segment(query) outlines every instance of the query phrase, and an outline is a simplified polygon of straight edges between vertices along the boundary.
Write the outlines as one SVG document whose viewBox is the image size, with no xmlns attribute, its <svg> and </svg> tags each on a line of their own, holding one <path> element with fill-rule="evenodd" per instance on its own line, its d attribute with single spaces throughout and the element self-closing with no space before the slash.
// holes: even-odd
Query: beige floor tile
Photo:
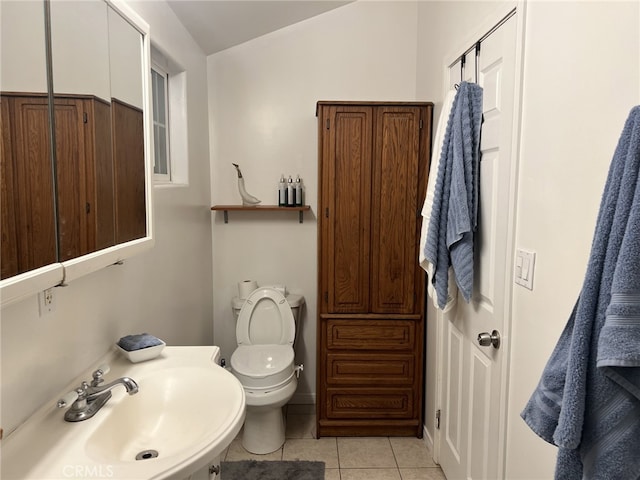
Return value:
<svg viewBox="0 0 640 480">
<path fill-rule="evenodd" d="M 437 467 L 433 461 L 430 453 L 422 439 L 410 437 L 390 437 L 389 439 L 399 468 Z"/>
<path fill-rule="evenodd" d="M 286 431 L 285 435 L 287 439 L 302 438 L 315 438 L 315 415 L 309 414 L 295 414 L 289 413 L 287 416 L 286 427 Z"/>
<path fill-rule="evenodd" d="M 340 469 L 341 480 L 401 480 L 401 478 L 398 469 L 382 468 L 374 468 L 372 469 Z"/>
<path fill-rule="evenodd" d="M 335 438 L 331 437 L 317 439 L 290 439 L 285 442 L 282 459 L 286 461 L 293 461 L 297 460 L 308 461 L 324 461 L 326 469 L 336 469 L 339 467 L 338 462 L 338 452 Z"/>
<path fill-rule="evenodd" d="M 446 478 L 439 467 L 433 468 L 400 468 L 400 474 L 402 480 L 446 480 Z"/>
<path fill-rule="evenodd" d="M 397 466 L 388 437 L 349 437 L 347 438 L 338 438 L 338 449 L 340 465 L 340 469 L 397 468 Z"/>
<path fill-rule="evenodd" d="M 334 469 L 326 469 L 325 467 L 325 475 L 324 480 L 341 480 L 340 474 L 340 470 L 336 468 Z"/>
<path fill-rule="evenodd" d="M 277 461 L 282 460 L 282 448 L 272 453 L 261 455 L 253 454 L 245 450 L 242 446 L 240 437 L 236 437 L 230 445 L 227 451 L 226 457 L 223 459 L 226 461 L 253 460 L 268 460 Z"/>
</svg>

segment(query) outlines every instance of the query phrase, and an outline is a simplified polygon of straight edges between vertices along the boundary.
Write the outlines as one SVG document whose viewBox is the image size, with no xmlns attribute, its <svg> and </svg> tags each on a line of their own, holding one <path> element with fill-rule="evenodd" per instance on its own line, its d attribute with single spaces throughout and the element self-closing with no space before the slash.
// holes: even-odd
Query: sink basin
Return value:
<svg viewBox="0 0 640 480">
<path fill-rule="evenodd" d="M 97 477 L 146 479 L 185 478 L 208 464 L 228 446 L 241 428 L 245 413 L 244 389 L 234 376 L 214 363 L 219 351 L 217 347 L 166 347 L 160 357 L 143 363 L 133 364 L 118 355 L 108 360 L 112 368 L 105 381 L 128 375 L 138 383 L 140 392 L 129 397 L 121 387 L 114 388 L 112 398 L 93 418 L 72 424 L 63 420 L 64 411 L 55 408 L 55 399 L 2 441 L 2 479 L 93 478 Z M 90 378 L 90 370 L 79 381 Z"/>
<path fill-rule="evenodd" d="M 138 454 L 146 450 L 155 450 L 162 457 L 178 455 L 195 444 L 206 443 L 210 437 L 218 435 L 219 426 L 224 425 L 234 403 L 235 389 L 221 389 L 218 381 L 219 372 L 211 368 L 185 367 L 175 367 L 136 377 L 140 389 L 137 395 L 125 397 L 113 406 L 112 410 L 87 441 L 87 454 L 99 461 L 108 462 L 116 461 L 120 462 L 135 461 Z"/>
</svg>

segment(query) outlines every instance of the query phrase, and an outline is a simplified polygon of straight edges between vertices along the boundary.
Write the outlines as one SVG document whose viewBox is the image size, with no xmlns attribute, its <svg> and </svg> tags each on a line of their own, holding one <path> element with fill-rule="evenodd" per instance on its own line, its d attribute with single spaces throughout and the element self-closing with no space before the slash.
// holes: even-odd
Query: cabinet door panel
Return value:
<svg viewBox="0 0 640 480">
<path fill-rule="evenodd" d="M 335 313 L 364 313 L 369 310 L 370 244 L 369 236 L 371 191 L 370 187 L 371 157 L 372 109 L 368 107 L 333 107 L 328 110 L 326 118 L 329 126 L 328 143 L 323 160 L 323 182 L 323 193 L 326 211 L 321 213 L 329 218 L 324 222 L 326 254 L 322 259 L 321 268 L 325 269 L 328 280 L 325 284 L 327 311 Z"/>
<path fill-rule="evenodd" d="M 56 262 L 55 237 L 55 222 L 53 200 L 53 189 L 48 109 L 47 98 L 42 96 L 26 97 L 14 97 L 2 95 L 2 102 L 2 193 L 2 279 Z"/>
<path fill-rule="evenodd" d="M 416 235 L 419 167 L 420 131 L 420 109 L 416 107 L 395 108 L 387 107 L 377 109 L 375 119 L 376 128 L 374 153 L 372 219 L 372 261 L 371 284 L 372 290 L 371 311 L 375 313 L 413 313 L 416 299 L 414 288 L 417 263 L 417 239 Z"/>
<path fill-rule="evenodd" d="M 146 200 L 144 174 L 143 114 L 141 110 L 112 98 L 112 137 L 113 145 L 116 211 L 116 244 L 144 237 L 146 233 Z"/>
<path fill-rule="evenodd" d="M 332 419 L 348 418 L 353 419 L 367 419 L 412 418 L 414 414 L 414 398 L 412 389 L 399 387 L 391 389 L 383 388 L 376 389 L 372 388 L 340 388 L 327 388 L 327 403 L 328 407 L 327 418 Z"/>
<path fill-rule="evenodd" d="M 88 205 L 87 222 L 88 248 L 89 252 L 109 247 L 115 245 L 115 223 L 114 184 L 111 127 L 111 105 L 98 99 L 85 100 L 85 108 L 89 115 L 88 121 L 85 125 L 85 132 L 87 159 L 86 163 L 87 175 L 87 201 Z"/>
<path fill-rule="evenodd" d="M 76 258 L 89 252 L 87 240 L 87 211 L 85 133 L 84 126 L 85 112 L 83 100 L 79 99 L 55 98 L 56 164 L 57 168 L 58 196 L 59 260 L 64 261 Z"/>
</svg>

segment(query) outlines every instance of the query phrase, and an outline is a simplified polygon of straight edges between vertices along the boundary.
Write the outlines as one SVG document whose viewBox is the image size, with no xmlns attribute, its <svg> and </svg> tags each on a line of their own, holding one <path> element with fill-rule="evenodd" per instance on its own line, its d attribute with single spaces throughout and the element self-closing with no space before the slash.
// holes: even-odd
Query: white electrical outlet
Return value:
<svg viewBox="0 0 640 480">
<path fill-rule="evenodd" d="M 39 306 L 39 310 L 40 316 L 47 315 L 55 311 L 55 307 L 56 305 L 55 300 L 54 289 L 50 288 L 43 291 L 38 294 Z"/>
<path fill-rule="evenodd" d="M 531 290 L 533 290 L 533 281 L 535 261 L 535 252 L 517 249 L 516 254 L 514 278 L 515 276 L 515 283 Z"/>
</svg>

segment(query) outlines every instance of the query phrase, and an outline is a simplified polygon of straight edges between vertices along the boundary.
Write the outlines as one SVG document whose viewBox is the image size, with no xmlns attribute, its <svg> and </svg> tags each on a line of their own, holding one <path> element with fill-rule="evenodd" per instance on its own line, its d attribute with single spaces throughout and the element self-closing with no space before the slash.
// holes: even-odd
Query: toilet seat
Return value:
<svg viewBox="0 0 640 480">
<path fill-rule="evenodd" d="M 245 345 L 261 345 L 272 344 L 293 346 L 295 335 L 295 321 L 290 306 L 283 294 L 273 288 L 263 287 L 253 291 L 244 302 L 239 314 L 236 327 L 236 337 L 238 346 Z"/>
<path fill-rule="evenodd" d="M 231 368 L 244 387 L 253 391 L 272 390 L 279 388 L 290 382 L 294 375 L 294 351 L 290 345 L 251 345 L 249 346 L 239 346 L 233 353 L 231 357 Z"/>
</svg>

